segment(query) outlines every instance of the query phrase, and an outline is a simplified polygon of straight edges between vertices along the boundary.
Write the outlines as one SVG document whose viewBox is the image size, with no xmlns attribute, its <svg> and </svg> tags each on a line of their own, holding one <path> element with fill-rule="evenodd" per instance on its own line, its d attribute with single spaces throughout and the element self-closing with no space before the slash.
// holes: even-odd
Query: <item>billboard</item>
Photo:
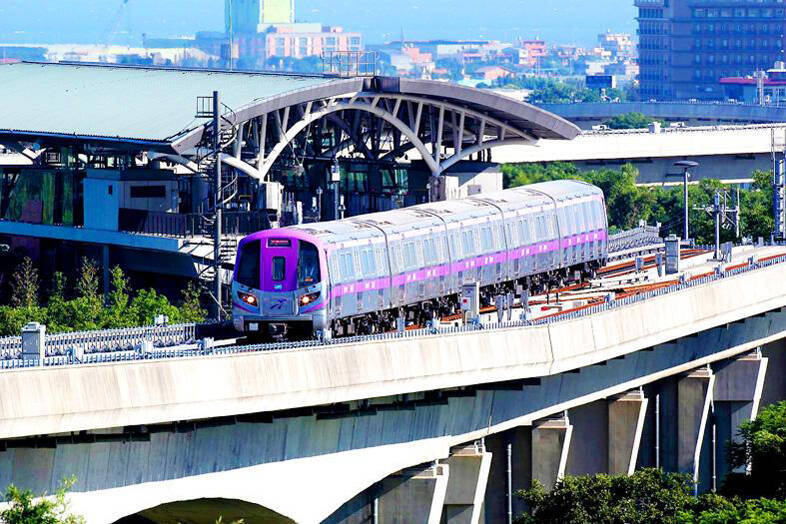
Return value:
<svg viewBox="0 0 786 524">
<path fill-rule="evenodd" d="M 612 75 L 587 75 L 585 78 L 585 84 L 588 89 L 609 89 L 616 88 L 616 78 Z"/>
</svg>

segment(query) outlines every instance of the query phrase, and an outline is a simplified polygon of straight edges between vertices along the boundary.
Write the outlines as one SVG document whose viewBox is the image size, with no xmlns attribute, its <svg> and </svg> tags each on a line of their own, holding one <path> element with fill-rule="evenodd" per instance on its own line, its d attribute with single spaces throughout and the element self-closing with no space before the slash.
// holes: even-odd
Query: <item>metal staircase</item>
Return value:
<svg viewBox="0 0 786 524">
<path fill-rule="evenodd" d="M 220 252 L 220 258 L 222 265 L 231 261 L 235 254 L 237 249 L 238 239 L 234 237 L 222 237 Z M 202 282 L 209 283 L 213 282 L 215 278 L 215 268 L 212 264 L 206 264 L 198 274 L 198 277 Z M 212 241 L 208 244 L 212 246 Z"/>
<path fill-rule="evenodd" d="M 216 250 L 215 230 L 218 211 L 224 209 L 239 193 L 238 175 L 235 169 L 220 169 L 219 175 L 220 181 L 217 189 L 213 183 L 212 195 L 202 201 L 194 211 L 200 215 L 199 225 L 200 234 L 204 236 L 204 245 L 212 248 L 213 260 L 203 259 L 204 265 L 197 275 L 200 281 L 214 284 L 214 289 L 208 292 L 212 300 L 218 305 L 219 317 L 225 317 L 227 312 L 222 306 L 222 297 L 215 295 L 221 291 L 221 287 L 217 282 L 221 278 L 216 273 L 217 269 L 232 259 L 237 246 L 237 238 L 218 235 L 220 244 Z M 225 104 L 219 104 L 218 94 L 214 93 L 214 97 L 198 97 L 196 118 L 212 118 L 212 125 L 206 125 L 203 137 L 203 143 L 210 144 L 205 154 L 196 158 L 201 174 L 209 180 L 214 180 L 219 156 L 224 149 L 239 139 L 240 128 L 235 124 L 237 117 L 233 110 Z"/>
</svg>

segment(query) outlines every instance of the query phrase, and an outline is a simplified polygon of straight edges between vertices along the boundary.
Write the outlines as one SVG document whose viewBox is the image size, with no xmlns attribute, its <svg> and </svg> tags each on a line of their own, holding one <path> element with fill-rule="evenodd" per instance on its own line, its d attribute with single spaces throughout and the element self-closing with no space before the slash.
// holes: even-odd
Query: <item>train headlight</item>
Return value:
<svg viewBox="0 0 786 524">
<path fill-rule="evenodd" d="M 255 307 L 258 306 L 258 300 L 254 295 L 245 293 L 238 291 L 238 296 L 242 302 Z"/>
<path fill-rule="evenodd" d="M 301 307 L 306 306 L 317 301 L 320 296 L 320 292 L 313 293 L 307 294 L 300 296 L 298 302 Z"/>
</svg>

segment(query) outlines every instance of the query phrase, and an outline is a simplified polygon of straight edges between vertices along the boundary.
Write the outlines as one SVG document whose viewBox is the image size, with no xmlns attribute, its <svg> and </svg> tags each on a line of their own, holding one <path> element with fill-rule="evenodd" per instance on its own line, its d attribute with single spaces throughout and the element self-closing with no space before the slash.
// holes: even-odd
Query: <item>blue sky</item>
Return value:
<svg viewBox="0 0 786 524">
<path fill-rule="evenodd" d="M 420 0 L 296 0 L 297 19 L 344 26 L 348 30 L 362 31 L 368 42 L 375 43 L 398 38 L 403 29 L 406 38 L 466 38 L 511 39 L 517 36 L 528 38 L 540 37 L 555 42 L 587 45 L 593 42 L 597 33 L 607 30 L 631 32 L 635 30 L 633 0 Z M 193 33 L 198 30 L 221 30 L 223 23 L 223 0 L 128 0 L 125 14 L 118 16 L 122 0 L 0 0 L 0 42 L 90 42 L 110 40 L 114 43 L 140 42 L 143 31 L 150 36 L 173 36 Z M 108 35 L 121 30 L 130 30 L 131 37 Z"/>
</svg>

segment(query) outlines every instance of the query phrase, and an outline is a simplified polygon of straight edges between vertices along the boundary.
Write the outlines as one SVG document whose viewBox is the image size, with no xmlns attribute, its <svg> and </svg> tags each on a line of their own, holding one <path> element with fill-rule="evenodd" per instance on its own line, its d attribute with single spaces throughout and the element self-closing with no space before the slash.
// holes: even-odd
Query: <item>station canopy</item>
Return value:
<svg viewBox="0 0 786 524">
<path fill-rule="evenodd" d="M 298 104 L 363 92 L 400 93 L 460 105 L 502 121 L 534 138 L 571 139 L 579 133 L 578 128 L 559 117 L 528 104 L 489 91 L 463 87 L 444 82 L 378 77 L 339 78 L 334 76 L 221 71 L 89 64 L 20 62 L 0 65 L 0 142 L 11 140 L 23 142 L 55 141 L 78 142 L 142 149 L 180 151 L 195 144 L 208 121 L 196 116 L 198 97 L 212 96 L 213 91 L 219 91 L 222 103 L 231 108 L 237 123 L 269 112 Z"/>
</svg>

